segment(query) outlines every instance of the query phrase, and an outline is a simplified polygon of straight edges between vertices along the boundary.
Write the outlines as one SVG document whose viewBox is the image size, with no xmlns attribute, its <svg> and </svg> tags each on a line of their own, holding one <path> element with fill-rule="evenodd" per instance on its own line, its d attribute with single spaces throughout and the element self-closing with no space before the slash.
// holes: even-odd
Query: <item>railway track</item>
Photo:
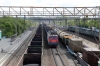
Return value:
<svg viewBox="0 0 100 66">
<path fill-rule="evenodd" d="M 47 62 L 47 65 L 44 66 L 49 66 L 50 64 L 51 66 L 67 66 L 64 63 L 61 57 L 61 55 L 58 53 L 58 49 L 55 48 L 50 48 L 50 46 L 49 46 L 46 38 L 48 37 L 45 35 L 45 31 L 44 31 L 44 51 L 43 54 L 44 54 L 44 56 L 47 56 L 47 58 L 46 59 L 47 61 L 44 62 Z M 52 60 L 52 62 L 49 62 L 50 61 Z M 48 62 L 47 61 L 48 61 Z M 46 63 L 45 63 L 46 64 Z M 52 64 L 52 65 L 51 64 Z"/>
<path fill-rule="evenodd" d="M 55 65 L 51 51 L 47 43 L 45 32 L 43 29 L 43 49 L 42 62 L 41 66 L 55 66 Z"/>
<path fill-rule="evenodd" d="M 81 66 L 81 64 L 79 64 L 77 59 L 76 59 L 68 52 L 67 47 L 66 49 L 60 41 L 59 44 L 58 48 L 57 48 L 59 52 L 62 56 L 61 56 L 63 59 L 64 63 L 68 66 Z M 70 58 L 70 59 L 69 60 L 69 58 Z"/>
<path fill-rule="evenodd" d="M 57 48 L 51 48 L 51 50 L 55 63 L 56 66 L 68 66 L 66 65 L 65 64 Z"/>
<path fill-rule="evenodd" d="M 17 66 L 19 62 L 20 59 L 24 53 L 27 48 L 28 43 L 29 45 L 30 40 L 34 35 L 34 31 L 32 30 L 33 31 L 29 37 L 30 38 L 25 39 L 23 43 L 16 51 L 15 53 L 14 51 L 14 55 L 13 53 L 10 58 L 6 64 L 6 65 L 3 66 Z M 27 41 L 26 42 L 26 40 L 27 40 Z M 23 46 L 23 44 L 24 44 L 24 45 Z"/>
<path fill-rule="evenodd" d="M 45 33 L 43 33 L 44 35 L 43 34 L 44 37 L 43 42 L 44 46 L 43 51 L 43 55 L 45 59 L 42 60 L 45 60 L 43 64 L 41 65 L 44 66 L 50 66 L 48 65 L 55 66 L 78 66 L 76 62 L 73 62 L 76 60 L 74 59 L 73 58 L 64 46 L 59 42 L 59 44 L 57 48 L 50 48 L 47 42 Z"/>
</svg>

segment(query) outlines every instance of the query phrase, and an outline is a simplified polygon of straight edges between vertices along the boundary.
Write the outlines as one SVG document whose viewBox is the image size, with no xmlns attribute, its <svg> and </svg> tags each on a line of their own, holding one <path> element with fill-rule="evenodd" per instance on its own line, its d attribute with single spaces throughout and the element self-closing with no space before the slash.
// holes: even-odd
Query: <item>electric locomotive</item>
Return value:
<svg viewBox="0 0 100 66">
<path fill-rule="evenodd" d="M 56 48 L 58 45 L 58 36 L 56 32 L 52 30 L 51 30 L 47 32 L 47 37 L 48 45 L 52 48 Z"/>
</svg>

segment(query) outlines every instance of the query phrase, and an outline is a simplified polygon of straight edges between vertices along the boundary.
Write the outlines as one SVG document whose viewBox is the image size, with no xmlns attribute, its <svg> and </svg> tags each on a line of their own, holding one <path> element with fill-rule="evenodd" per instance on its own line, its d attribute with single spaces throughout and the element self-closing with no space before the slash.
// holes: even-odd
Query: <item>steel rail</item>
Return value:
<svg viewBox="0 0 100 66">
<path fill-rule="evenodd" d="M 21 52 L 18 56 L 17 54 L 19 51 L 26 50 L 26 48 L 29 42 L 30 42 L 30 39 L 32 39 L 32 37 L 34 36 L 34 31 L 32 31 L 31 35 L 29 35 L 29 39 L 28 38 L 24 40 L 23 44 L 19 48 L 16 53 L 13 55 L 13 57 L 9 60 L 9 62 L 6 64 L 6 66 L 9 66 L 10 61 L 15 57 L 17 57 L 14 60 L 12 64 L 10 64 L 10 66 L 15 66 L 16 63 L 20 59 L 21 56 L 20 55 L 23 54 L 25 51 Z M 23 46 L 24 43 L 26 44 Z M 27 40 L 26 42 L 25 40 Z M 22 48 L 23 47 L 23 48 Z M 22 49 L 21 48 L 22 48 Z"/>
<path fill-rule="evenodd" d="M 66 66 L 63 61 L 60 54 L 58 53 L 58 49 L 56 47 L 56 50 L 60 59 L 61 59 L 63 66 Z"/>
<path fill-rule="evenodd" d="M 54 55 L 52 48 L 51 51 L 52 52 L 55 63 L 56 66 L 58 66 L 57 63 L 55 56 L 54 57 L 55 53 Z"/>
<path fill-rule="evenodd" d="M 55 49 L 57 53 L 57 56 L 59 56 L 60 60 L 61 61 L 63 66 L 66 66 L 63 61 L 60 54 L 58 53 L 58 49 L 56 47 Z M 55 55 L 53 51 L 54 47 L 53 50 L 51 47 L 51 52 L 52 52 L 55 63 L 56 66 L 58 66 L 57 61 Z"/>
</svg>

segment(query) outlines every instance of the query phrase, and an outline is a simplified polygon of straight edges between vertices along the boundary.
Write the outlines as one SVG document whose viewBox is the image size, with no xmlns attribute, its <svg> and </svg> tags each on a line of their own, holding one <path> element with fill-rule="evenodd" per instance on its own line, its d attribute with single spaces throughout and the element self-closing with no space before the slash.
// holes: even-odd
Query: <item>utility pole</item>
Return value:
<svg viewBox="0 0 100 66">
<path fill-rule="evenodd" d="M 79 18 L 76 18 L 75 21 L 76 29 L 75 30 L 76 38 L 80 37 L 79 36 Z"/>
<path fill-rule="evenodd" d="M 25 26 L 25 20 L 26 16 L 24 14 L 24 30 L 25 32 L 25 28 L 26 24 Z"/>
<path fill-rule="evenodd" d="M 65 21 L 65 26 L 67 27 L 67 31 L 68 29 L 69 25 L 68 27 L 68 22 L 66 18 Z"/>
<path fill-rule="evenodd" d="M 54 25 L 52 26 L 55 26 L 55 21 L 53 20 Z"/>
<path fill-rule="evenodd" d="M 15 19 L 16 29 L 16 36 L 17 34 L 17 14 L 16 17 L 16 21 Z"/>
<path fill-rule="evenodd" d="M 99 27 L 99 50 L 100 48 L 100 7 L 98 7 L 99 9 L 98 13 L 98 17 Z M 99 57 L 98 66 L 100 66 L 100 59 Z"/>
<path fill-rule="evenodd" d="M 100 9 L 98 12 L 98 16 L 99 28 L 99 50 L 100 48 Z"/>
</svg>

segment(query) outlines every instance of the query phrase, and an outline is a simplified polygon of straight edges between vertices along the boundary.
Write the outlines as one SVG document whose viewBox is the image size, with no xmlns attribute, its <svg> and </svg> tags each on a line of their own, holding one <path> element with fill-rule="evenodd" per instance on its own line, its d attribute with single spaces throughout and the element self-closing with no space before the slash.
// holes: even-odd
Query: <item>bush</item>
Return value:
<svg viewBox="0 0 100 66">
<path fill-rule="evenodd" d="M 3 36 L 10 37 L 15 34 L 16 34 L 16 31 L 18 35 L 22 33 L 23 31 L 27 29 L 27 27 L 31 26 L 32 24 L 29 20 L 25 21 L 25 22 L 24 24 L 24 20 L 20 18 L 16 18 L 18 19 L 12 17 L 2 16 L 4 17 L 0 17 L 0 30 L 2 30 Z"/>
</svg>

